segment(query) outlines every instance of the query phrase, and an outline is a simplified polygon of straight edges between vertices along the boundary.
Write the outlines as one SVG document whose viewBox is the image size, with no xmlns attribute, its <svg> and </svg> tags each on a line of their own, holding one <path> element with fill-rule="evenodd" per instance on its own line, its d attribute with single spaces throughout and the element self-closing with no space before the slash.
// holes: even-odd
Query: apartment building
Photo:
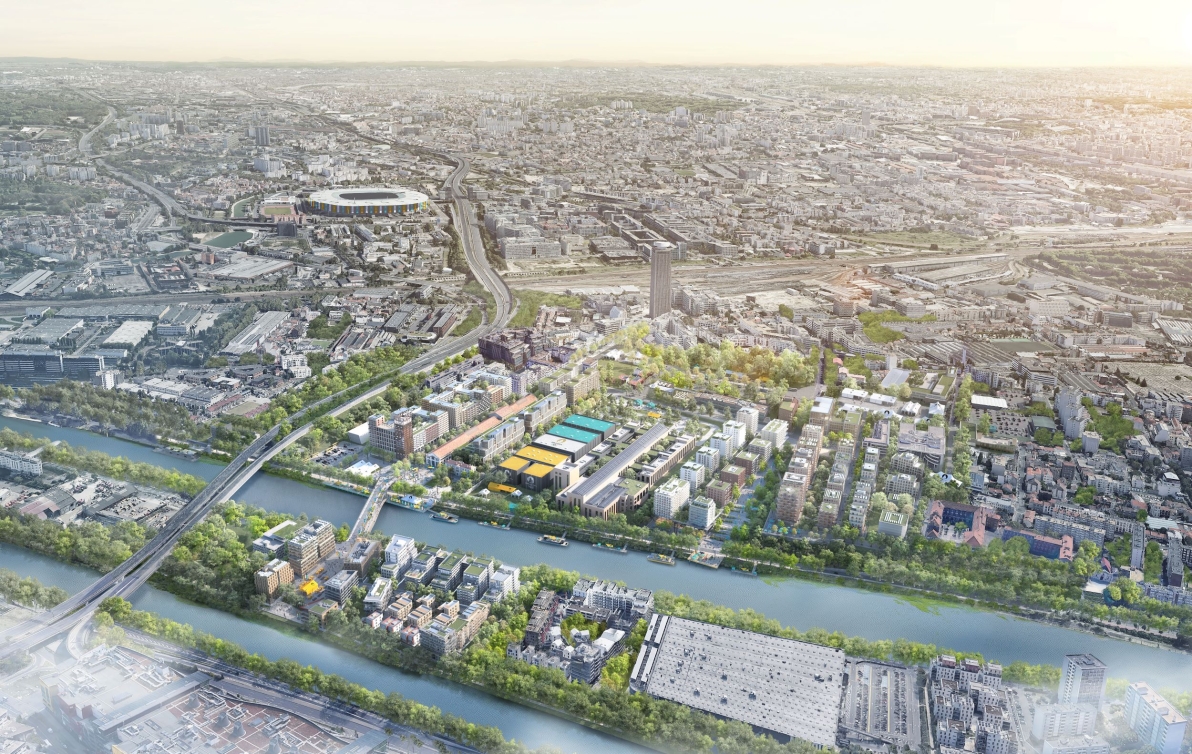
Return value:
<svg viewBox="0 0 1192 754">
<path fill-rule="evenodd" d="M 1166 699 L 1152 689 L 1144 681 L 1129 685 L 1126 693 L 1125 712 L 1126 722 L 1139 737 L 1144 745 L 1153 747 L 1159 754 L 1179 754 L 1187 727 L 1187 721 Z"/>
<path fill-rule="evenodd" d="M 668 481 L 656 489 L 654 495 L 654 516 L 663 518 L 672 519 L 686 505 L 691 496 L 693 491 L 687 481 L 680 478 L 675 478 Z"/>
<path fill-rule="evenodd" d="M 478 437 L 471 443 L 470 448 L 479 455 L 484 462 L 488 462 L 510 450 L 523 439 L 526 433 L 525 421 L 519 417 L 504 422 Z"/>
<path fill-rule="evenodd" d="M 637 476 L 638 480 L 650 484 L 654 484 L 668 474 L 695 450 L 697 439 L 692 435 L 680 435 L 665 449 L 658 453 L 656 457 L 642 467 Z"/>
<path fill-rule="evenodd" d="M 693 496 L 701 484 L 702 485 L 706 477 L 707 468 L 696 460 L 692 460 L 684 463 L 680 469 L 680 479 L 689 485 L 690 494 Z"/>
<path fill-rule="evenodd" d="M 287 558 L 293 569 L 296 578 L 305 578 L 314 571 L 319 562 L 335 550 L 335 540 L 334 527 L 330 522 L 320 519 L 308 524 L 300 530 L 287 542 L 286 549 Z"/>
<path fill-rule="evenodd" d="M 275 558 L 254 574 L 254 585 L 257 593 L 264 595 L 267 600 L 273 600 L 282 586 L 294 582 L 294 570 L 289 562 Z"/>
</svg>

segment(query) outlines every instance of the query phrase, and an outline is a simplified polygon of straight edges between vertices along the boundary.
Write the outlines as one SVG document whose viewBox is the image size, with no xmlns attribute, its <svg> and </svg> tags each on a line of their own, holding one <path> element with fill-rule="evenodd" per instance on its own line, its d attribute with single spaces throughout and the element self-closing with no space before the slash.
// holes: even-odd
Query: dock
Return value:
<svg viewBox="0 0 1192 754">
<path fill-rule="evenodd" d="M 715 569 L 719 568 L 724 559 L 724 555 L 719 553 L 713 553 L 697 550 L 686 559 L 693 563 Z"/>
</svg>

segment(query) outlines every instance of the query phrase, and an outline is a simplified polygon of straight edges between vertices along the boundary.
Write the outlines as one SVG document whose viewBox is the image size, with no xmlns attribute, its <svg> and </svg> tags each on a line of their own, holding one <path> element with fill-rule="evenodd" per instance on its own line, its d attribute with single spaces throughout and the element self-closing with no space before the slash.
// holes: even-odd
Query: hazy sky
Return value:
<svg viewBox="0 0 1192 754">
<path fill-rule="evenodd" d="M 436 61 L 575 60 L 710 64 L 886 63 L 955 66 L 1068 66 L 1145 65 L 1186 66 L 1192 64 L 1192 0 L 770 0 L 285 0 L 99 0 L 0 0 L 0 56 L 71 57 L 93 59 L 196 61 L 224 59 L 338 61 Z"/>
</svg>

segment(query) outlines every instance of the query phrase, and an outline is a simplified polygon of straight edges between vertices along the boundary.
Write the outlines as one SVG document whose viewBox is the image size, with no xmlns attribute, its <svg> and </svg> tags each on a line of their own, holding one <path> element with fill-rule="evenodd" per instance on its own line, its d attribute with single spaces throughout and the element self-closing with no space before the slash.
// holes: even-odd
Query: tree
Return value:
<svg viewBox="0 0 1192 754">
<path fill-rule="evenodd" d="M 992 427 L 992 422 L 989 414 L 982 414 L 977 424 L 977 430 L 980 434 L 987 435 L 989 434 Z"/>
</svg>

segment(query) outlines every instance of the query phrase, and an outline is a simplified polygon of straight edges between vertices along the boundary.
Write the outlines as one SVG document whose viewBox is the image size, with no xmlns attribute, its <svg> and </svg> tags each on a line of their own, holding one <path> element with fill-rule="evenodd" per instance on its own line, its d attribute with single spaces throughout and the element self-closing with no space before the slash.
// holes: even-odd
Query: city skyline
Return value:
<svg viewBox="0 0 1192 754">
<path fill-rule="evenodd" d="M 378 5 L 367 8 L 368 27 L 362 30 L 357 13 L 336 17 L 319 4 L 301 0 L 285 16 L 262 4 L 246 5 L 214 0 L 202 15 L 169 6 L 149 14 L 129 0 L 93 6 L 73 0 L 49 0 L 38 14 L 14 14 L 0 32 L 0 47 L 10 57 L 72 58 L 90 60 L 162 61 L 440 62 L 510 61 L 669 65 L 877 65 L 961 67 L 1186 66 L 1192 62 L 1192 10 L 1171 0 L 1147 3 L 1122 15 L 1120 5 L 1103 0 L 1083 4 L 1013 0 L 989 8 L 961 10 L 937 0 L 893 4 L 856 0 L 843 9 L 760 0 L 731 5 L 654 0 L 644 3 L 577 3 L 558 6 L 538 0 L 490 3 L 461 0 L 433 7 Z M 56 18 L 53 26 L 43 23 L 46 12 Z M 448 33 L 444 33 L 443 18 L 452 18 Z M 566 35 L 550 33 L 560 28 L 570 29 Z"/>
<path fill-rule="evenodd" d="M 1192 693 L 1192 122 L 1192 79 L 1183 68 L 999 68 L 678 65 L 153 63 L 10 58 L 0 65 L 0 721 L 0 753 L 179 750 L 342 754 L 727 752 L 907 754 L 1188 754 Z M 133 16 L 126 0 L 98 11 L 49 0 L 40 21 L 0 31 L 38 54 L 327 56 L 350 55 L 630 57 L 770 55 L 913 60 L 1181 60 L 1184 8 L 1152 4 L 1120 20 L 1107 2 L 951 10 L 940 3 L 691 6 L 453 0 L 433 7 L 318 6 L 209 3 L 202 17 L 169 7 Z"/>
</svg>

